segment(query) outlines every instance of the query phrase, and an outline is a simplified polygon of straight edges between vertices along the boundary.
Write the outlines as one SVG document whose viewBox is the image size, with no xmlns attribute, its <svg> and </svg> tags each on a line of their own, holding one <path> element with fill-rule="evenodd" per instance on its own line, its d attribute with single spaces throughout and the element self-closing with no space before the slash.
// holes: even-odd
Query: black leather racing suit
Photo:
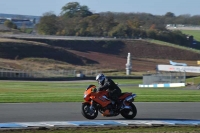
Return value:
<svg viewBox="0 0 200 133">
<path fill-rule="evenodd" d="M 109 98 L 114 101 L 117 101 L 119 96 L 121 95 L 121 89 L 116 85 L 112 79 L 106 77 L 104 81 L 103 85 L 98 88 L 98 91 L 107 90 L 108 90 L 109 94 Z"/>
</svg>

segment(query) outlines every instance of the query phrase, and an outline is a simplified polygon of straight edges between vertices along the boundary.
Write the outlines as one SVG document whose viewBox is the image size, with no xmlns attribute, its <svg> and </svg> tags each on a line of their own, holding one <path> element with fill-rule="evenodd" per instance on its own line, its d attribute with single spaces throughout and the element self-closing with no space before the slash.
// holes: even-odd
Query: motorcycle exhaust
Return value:
<svg viewBox="0 0 200 133">
<path fill-rule="evenodd" d="M 129 96 L 123 101 L 133 102 L 133 100 L 136 96 L 136 94 L 133 94 Z"/>
<path fill-rule="evenodd" d="M 122 109 L 133 109 L 131 107 L 126 105 L 125 103 L 126 101 L 130 102 L 134 102 L 133 101 L 136 96 L 136 94 L 133 94 L 131 95 L 124 99 L 126 100 L 123 101 L 123 105 Z"/>
</svg>

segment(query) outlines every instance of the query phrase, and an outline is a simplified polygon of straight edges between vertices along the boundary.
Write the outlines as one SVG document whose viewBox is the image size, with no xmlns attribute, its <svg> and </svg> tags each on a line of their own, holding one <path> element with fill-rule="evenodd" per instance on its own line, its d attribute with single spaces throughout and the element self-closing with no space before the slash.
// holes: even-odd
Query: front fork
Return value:
<svg viewBox="0 0 200 133">
<path fill-rule="evenodd" d="M 95 111 L 94 103 L 92 99 L 90 102 L 86 102 L 84 103 L 89 103 L 90 105 L 87 111 L 90 113 L 91 116 Z"/>
<path fill-rule="evenodd" d="M 94 103 L 92 99 L 91 101 L 90 110 L 90 114 L 93 114 L 95 112 Z"/>
</svg>

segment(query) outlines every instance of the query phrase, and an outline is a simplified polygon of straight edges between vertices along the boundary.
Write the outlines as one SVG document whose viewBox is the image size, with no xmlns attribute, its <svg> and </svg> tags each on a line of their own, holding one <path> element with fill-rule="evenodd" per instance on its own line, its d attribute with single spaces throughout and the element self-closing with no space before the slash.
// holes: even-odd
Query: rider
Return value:
<svg viewBox="0 0 200 133">
<path fill-rule="evenodd" d="M 113 101 L 117 104 L 116 105 L 118 104 L 118 98 L 121 94 L 121 89 L 117 86 L 119 85 L 115 84 L 113 80 L 105 76 L 103 76 L 105 75 L 101 73 L 97 75 L 96 78 L 96 82 L 97 80 L 100 86 L 98 89 L 98 91 L 107 90 L 108 90 L 109 94 L 109 96 L 108 97 Z M 110 115 L 110 114 L 109 110 L 106 110 L 103 115 L 106 116 L 106 115 Z"/>
</svg>

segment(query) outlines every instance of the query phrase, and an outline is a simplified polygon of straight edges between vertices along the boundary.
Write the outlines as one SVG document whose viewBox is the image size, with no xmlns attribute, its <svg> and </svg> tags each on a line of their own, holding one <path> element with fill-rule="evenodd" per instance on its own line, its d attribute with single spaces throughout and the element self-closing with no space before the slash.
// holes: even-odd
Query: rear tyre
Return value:
<svg viewBox="0 0 200 133">
<path fill-rule="evenodd" d="M 98 111 L 96 108 L 95 110 L 91 112 L 90 108 L 90 104 L 88 103 L 83 103 L 82 106 L 82 111 L 81 112 L 84 117 L 88 119 L 95 119 L 98 115 Z"/>
<path fill-rule="evenodd" d="M 121 112 L 121 114 L 124 118 L 129 119 L 133 119 L 137 114 L 137 110 L 136 106 L 132 103 L 129 104 L 130 108 L 131 106 L 131 110 L 129 109 L 123 109 Z"/>
</svg>

